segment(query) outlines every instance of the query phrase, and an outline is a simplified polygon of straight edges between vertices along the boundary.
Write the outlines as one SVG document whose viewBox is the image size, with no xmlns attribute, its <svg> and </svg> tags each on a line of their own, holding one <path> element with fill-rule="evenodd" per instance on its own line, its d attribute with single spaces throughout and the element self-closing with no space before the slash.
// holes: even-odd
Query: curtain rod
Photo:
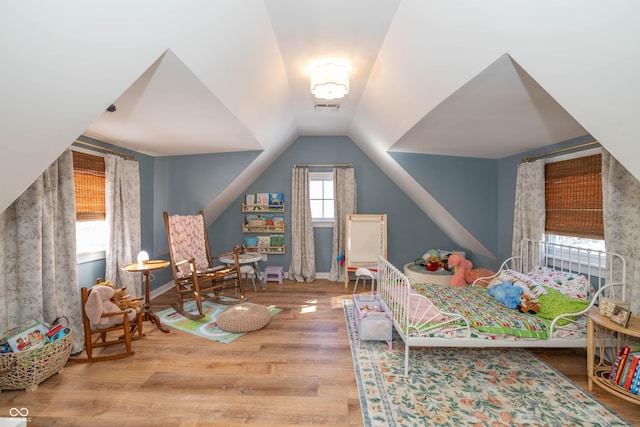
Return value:
<svg viewBox="0 0 640 427">
<path fill-rule="evenodd" d="M 117 151 L 104 147 L 94 144 L 79 140 L 75 139 L 74 143 L 88 147 L 92 148 L 92 149 L 104 152 L 111 154 L 120 156 L 128 160 L 132 160 L 136 158 L 132 155 L 128 154 Z"/>
<path fill-rule="evenodd" d="M 573 146 L 563 148 L 535 155 L 522 158 L 521 162 L 529 162 L 532 160 L 545 157 L 556 154 L 577 149 L 582 148 L 588 147 L 593 145 L 597 145 L 600 143 L 597 141 L 588 142 L 580 144 Z"/>
<path fill-rule="evenodd" d="M 294 164 L 294 168 L 303 167 L 336 167 L 353 168 L 353 164 Z"/>
</svg>

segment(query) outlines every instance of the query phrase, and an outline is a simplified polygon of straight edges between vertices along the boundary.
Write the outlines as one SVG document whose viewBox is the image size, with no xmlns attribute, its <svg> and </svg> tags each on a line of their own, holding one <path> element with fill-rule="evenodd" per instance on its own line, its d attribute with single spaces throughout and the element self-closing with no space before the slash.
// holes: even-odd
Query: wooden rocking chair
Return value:
<svg viewBox="0 0 640 427">
<path fill-rule="evenodd" d="M 128 311 L 124 310 L 110 312 L 101 314 L 101 318 L 117 318 L 122 320 L 119 324 L 104 328 L 97 328 L 93 326 L 85 310 L 86 305 L 92 290 L 82 286 L 81 290 L 82 312 L 85 343 L 85 349 L 86 357 L 80 356 L 73 356 L 68 359 L 72 362 L 90 362 L 120 359 L 134 355 L 131 344 L 132 340 L 141 338 L 143 336 L 142 329 L 142 316 L 139 312 L 133 322 L 129 320 Z M 92 353 L 94 349 L 100 347 L 113 345 L 116 344 L 124 344 L 125 352 L 105 354 L 96 356 Z M 139 333 L 135 337 L 135 331 Z"/>
<path fill-rule="evenodd" d="M 225 290 L 232 290 L 239 291 L 239 297 L 237 302 L 245 301 L 244 290 L 237 252 L 230 252 L 212 256 L 210 249 L 204 214 L 201 210 L 198 215 L 170 215 L 164 211 L 166 232 L 178 302 L 171 305 L 177 312 L 190 319 L 204 318 L 202 303 L 203 299 L 214 301 L 224 304 L 231 303 L 220 299 L 221 293 Z M 190 313 L 184 309 L 184 301 L 195 300 L 197 305 L 198 314 Z"/>
</svg>

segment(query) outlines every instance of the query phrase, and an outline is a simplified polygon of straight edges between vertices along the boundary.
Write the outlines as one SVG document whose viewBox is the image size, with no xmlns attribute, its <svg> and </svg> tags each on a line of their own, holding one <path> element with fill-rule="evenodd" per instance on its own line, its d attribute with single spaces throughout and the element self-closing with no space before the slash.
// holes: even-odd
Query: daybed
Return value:
<svg viewBox="0 0 640 427">
<path fill-rule="evenodd" d="M 405 343 L 405 375 L 408 375 L 410 347 L 533 347 L 586 348 L 586 313 L 595 309 L 601 295 L 620 300 L 625 300 L 625 260 L 618 254 L 551 243 L 523 240 L 520 247 L 520 256 L 507 259 L 494 276 L 478 280 L 468 287 L 453 287 L 444 285 L 417 283 L 406 276 L 381 256 L 378 262 L 378 292 L 392 312 L 394 328 Z M 489 295 L 488 288 L 506 281 L 522 287 L 523 292 L 537 297 L 540 303 L 540 310 L 537 314 L 523 313 L 516 309 L 509 309 Z"/>
</svg>

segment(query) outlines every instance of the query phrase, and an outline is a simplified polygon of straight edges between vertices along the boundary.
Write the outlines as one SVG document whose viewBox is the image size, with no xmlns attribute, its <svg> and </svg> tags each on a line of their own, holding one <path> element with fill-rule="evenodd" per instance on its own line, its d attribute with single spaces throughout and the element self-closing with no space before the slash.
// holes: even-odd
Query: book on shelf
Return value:
<svg viewBox="0 0 640 427">
<path fill-rule="evenodd" d="M 612 365 L 611 370 L 608 377 L 609 381 L 614 382 L 616 376 L 618 371 L 624 350 L 625 347 L 620 347 L 618 350 L 617 354 Z"/>
<path fill-rule="evenodd" d="M 270 207 L 275 206 L 283 206 L 284 202 L 284 193 L 269 193 L 269 199 L 268 203 Z"/>
<path fill-rule="evenodd" d="M 279 231 L 284 232 L 284 217 L 282 216 L 274 216 L 273 219 L 274 227 L 275 227 L 274 231 Z"/>
<path fill-rule="evenodd" d="M 256 196 L 256 204 L 261 205 L 269 205 L 269 193 L 257 193 Z"/>
<path fill-rule="evenodd" d="M 245 204 L 248 205 L 254 205 L 256 202 L 256 195 L 254 194 L 245 194 Z"/>
<path fill-rule="evenodd" d="M 267 247 L 267 249 L 270 245 L 270 236 L 266 235 L 261 235 L 256 237 L 258 237 L 257 244 L 257 246 L 263 248 Z"/>
<path fill-rule="evenodd" d="M 621 374 L 617 383 L 619 386 L 624 387 L 628 375 L 630 370 L 633 357 L 633 356 L 635 352 L 630 351 L 628 354 L 621 371 Z"/>
<path fill-rule="evenodd" d="M 640 355 L 640 346 L 633 346 L 625 345 L 619 349 L 618 353 L 614 362 L 608 379 L 613 383 L 622 387 L 625 385 L 628 375 L 630 375 L 629 371 L 633 362 L 633 356 Z M 632 371 L 631 375 L 633 375 Z"/>
<path fill-rule="evenodd" d="M 623 376 L 621 380 L 621 384 L 626 390 L 630 390 L 633 379 L 638 366 L 638 362 L 640 361 L 640 352 L 630 352 L 628 360 L 631 360 L 627 364 L 629 367 L 625 375 L 623 372 Z"/>
<path fill-rule="evenodd" d="M 280 234 L 271 234 L 270 237 L 270 246 L 275 247 L 279 247 L 284 245 L 284 235 Z"/>
<path fill-rule="evenodd" d="M 624 370 L 627 359 L 630 352 L 630 348 L 629 346 L 625 346 L 624 345 L 622 354 L 620 359 L 618 368 L 615 375 L 613 382 L 615 384 L 619 384 L 622 373 Z"/>
<path fill-rule="evenodd" d="M 634 374 L 629 391 L 635 394 L 639 394 L 640 380 L 640 365 L 638 365 Z"/>
</svg>

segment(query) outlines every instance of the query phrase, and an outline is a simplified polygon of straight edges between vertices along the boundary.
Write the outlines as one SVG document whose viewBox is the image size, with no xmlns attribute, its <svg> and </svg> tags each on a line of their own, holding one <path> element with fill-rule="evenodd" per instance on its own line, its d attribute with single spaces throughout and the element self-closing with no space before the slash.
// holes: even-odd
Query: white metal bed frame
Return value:
<svg viewBox="0 0 640 427">
<path fill-rule="evenodd" d="M 553 269 L 581 274 L 594 284 L 596 291 L 588 307 L 580 312 L 559 316 L 552 321 L 547 339 L 497 340 L 473 338 L 469 321 L 460 314 L 440 312 L 425 296 L 412 291 L 411 280 L 383 257 L 378 259 L 378 270 L 377 291 L 385 301 L 393 314 L 393 326 L 405 344 L 405 376 L 408 375 L 410 347 L 515 347 L 586 348 L 587 341 L 585 333 L 584 338 L 566 338 L 554 337 L 554 332 L 567 327 L 556 324 L 563 317 L 582 315 L 593 309 L 601 295 L 618 299 L 625 300 L 626 292 L 625 276 L 626 266 L 624 258 L 616 253 L 581 248 L 560 244 L 534 241 L 527 239 L 520 243 L 520 256 L 507 259 L 493 277 L 497 276 L 501 270 L 509 268 L 525 274 L 537 266 L 545 266 Z M 451 338 L 427 336 L 431 333 L 442 328 L 455 333 L 459 337 Z M 425 328 L 424 323 L 435 322 L 432 326 Z"/>
</svg>

